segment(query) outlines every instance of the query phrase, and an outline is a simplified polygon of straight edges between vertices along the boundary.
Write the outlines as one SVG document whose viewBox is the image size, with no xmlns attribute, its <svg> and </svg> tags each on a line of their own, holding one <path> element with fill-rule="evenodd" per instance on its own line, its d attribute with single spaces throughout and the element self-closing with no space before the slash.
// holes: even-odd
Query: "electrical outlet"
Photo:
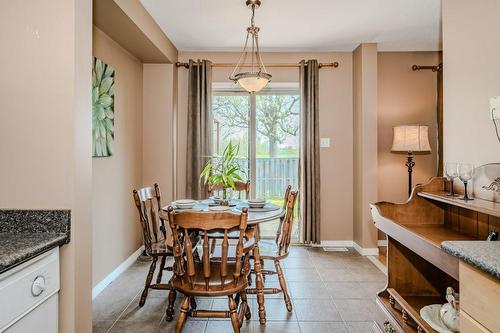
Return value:
<svg viewBox="0 0 500 333">
<path fill-rule="evenodd" d="M 325 148 L 330 147 L 330 138 L 320 138 L 320 146 L 321 148 Z"/>
<path fill-rule="evenodd" d="M 490 116 L 491 120 L 499 120 L 500 118 L 500 96 L 499 96 L 495 98 L 490 98 Z"/>
</svg>

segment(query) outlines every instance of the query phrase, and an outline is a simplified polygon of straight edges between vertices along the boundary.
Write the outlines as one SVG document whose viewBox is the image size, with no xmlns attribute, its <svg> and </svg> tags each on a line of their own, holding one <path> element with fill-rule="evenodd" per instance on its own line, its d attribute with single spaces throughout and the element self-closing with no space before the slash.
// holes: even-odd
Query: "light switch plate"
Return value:
<svg viewBox="0 0 500 333">
<path fill-rule="evenodd" d="M 490 116 L 491 120 L 496 120 L 500 119 L 500 96 L 499 96 L 495 98 L 490 98 L 490 106 L 489 110 L 490 112 Z"/>
<path fill-rule="evenodd" d="M 330 147 L 330 138 L 320 138 L 320 146 L 321 148 L 325 148 Z"/>
</svg>

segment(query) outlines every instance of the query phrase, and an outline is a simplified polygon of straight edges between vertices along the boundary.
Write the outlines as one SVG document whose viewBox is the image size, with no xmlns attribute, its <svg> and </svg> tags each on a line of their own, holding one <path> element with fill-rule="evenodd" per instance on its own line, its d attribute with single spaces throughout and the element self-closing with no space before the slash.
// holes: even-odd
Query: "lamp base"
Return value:
<svg viewBox="0 0 500 333">
<path fill-rule="evenodd" d="M 412 172 L 414 165 L 415 167 L 415 163 L 413 160 L 413 154 L 410 150 L 407 155 L 407 160 L 405 164 L 407 166 L 408 170 L 408 197 L 410 197 L 412 192 Z"/>
</svg>

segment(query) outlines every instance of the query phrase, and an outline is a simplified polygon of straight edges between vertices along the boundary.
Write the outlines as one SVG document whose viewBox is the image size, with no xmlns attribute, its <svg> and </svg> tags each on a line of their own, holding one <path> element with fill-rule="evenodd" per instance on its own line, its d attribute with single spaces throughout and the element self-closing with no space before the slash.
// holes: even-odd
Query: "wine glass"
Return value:
<svg viewBox="0 0 500 333">
<path fill-rule="evenodd" d="M 474 200 L 468 196 L 467 186 L 468 182 L 468 181 L 472 179 L 474 175 L 474 167 L 472 164 L 462 163 L 458 165 L 458 171 L 460 180 L 464 183 L 464 197 L 460 199 L 467 201 L 470 200 Z"/>
<path fill-rule="evenodd" d="M 446 175 L 449 180 L 451 183 L 451 187 L 450 191 L 447 195 L 453 197 L 457 195 L 454 192 L 453 184 L 455 179 L 458 177 L 458 164 L 456 163 L 446 163 L 445 170 Z"/>
</svg>

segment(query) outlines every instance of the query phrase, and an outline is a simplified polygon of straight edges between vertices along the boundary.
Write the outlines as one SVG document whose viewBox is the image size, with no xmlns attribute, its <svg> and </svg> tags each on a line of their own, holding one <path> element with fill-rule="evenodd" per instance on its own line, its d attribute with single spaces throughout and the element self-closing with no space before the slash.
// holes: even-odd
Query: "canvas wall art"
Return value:
<svg viewBox="0 0 500 333">
<path fill-rule="evenodd" d="M 103 157 L 113 155 L 114 132 L 114 81 L 115 71 L 113 67 L 94 57 L 93 59 L 92 78 L 92 154 L 96 157 Z"/>
</svg>

